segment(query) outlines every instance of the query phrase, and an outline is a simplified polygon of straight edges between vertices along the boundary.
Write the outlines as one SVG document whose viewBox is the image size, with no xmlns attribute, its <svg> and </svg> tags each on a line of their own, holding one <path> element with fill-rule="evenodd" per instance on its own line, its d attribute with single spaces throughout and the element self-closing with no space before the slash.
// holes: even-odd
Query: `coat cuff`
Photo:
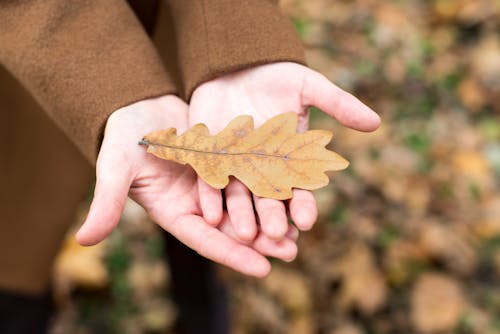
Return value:
<svg viewBox="0 0 500 334">
<path fill-rule="evenodd" d="M 293 26 L 287 17 L 283 15 L 275 1 L 265 0 L 236 1 L 232 0 L 170 0 L 169 4 L 174 20 L 181 74 L 184 86 L 182 92 L 188 101 L 195 88 L 202 83 L 225 74 L 257 65 L 281 61 L 290 61 L 304 64 L 305 60 L 303 48 Z"/>
</svg>

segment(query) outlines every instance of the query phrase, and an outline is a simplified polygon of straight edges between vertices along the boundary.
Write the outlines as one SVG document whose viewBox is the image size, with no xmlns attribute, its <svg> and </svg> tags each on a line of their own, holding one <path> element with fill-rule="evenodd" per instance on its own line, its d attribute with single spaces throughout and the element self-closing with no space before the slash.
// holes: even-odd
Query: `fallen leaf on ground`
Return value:
<svg viewBox="0 0 500 334">
<path fill-rule="evenodd" d="M 445 225 L 438 222 L 431 221 L 422 222 L 418 238 L 417 245 L 432 258 L 440 261 L 449 269 L 465 275 L 473 273 L 477 266 L 478 260 L 474 247 L 469 238 L 469 230 L 461 230 L 451 225 Z"/>
<path fill-rule="evenodd" d="M 482 239 L 491 239 L 500 236 L 500 195 L 495 195 L 490 197 L 483 200 L 479 207 L 480 209 L 480 216 L 478 221 L 474 223 L 473 230 L 478 237 Z"/>
<path fill-rule="evenodd" d="M 299 272 L 276 267 L 264 281 L 264 285 L 269 292 L 274 295 L 287 310 L 295 314 L 308 315 L 312 307 L 313 302 L 310 293 L 310 287 L 304 275 Z"/>
<path fill-rule="evenodd" d="M 455 328 L 466 310 L 467 304 L 460 286 L 456 280 L 446 275 L 434 273 L 426 273 L 419 278 L 412 292 L 411 301 L 411 320 L 418 331 L 423 333 L 448 332 Z"/>
<path fill-rule="evenodd" d="M 341 290 L 337 300 L 341 308 L 345 310 L 355 307 L 359 309 L 363 315 L 371 315 L 381 308 L 386 302 L 388 292 L 385 280 L 381 272 L 376 266 L 375 259 L 369 248 L 364 243 L 354 243 L 340 260 L 333 263 L 331 269 L 333 274 L 338 276 L 342 279 Z"/>
<path fill-rule="evenodd" d="M 458 87 L 458 95 L 464 105 L 468 109 L 473 112 L 478 112 L 482 108 L 483 108 L 486 102 L 486 97 L 484 92 L 479 83 L 477 79 L 471 78 L 467 78 L 466 80 L 462 81 Z"/>
<path fill-rule="evenodd" d="M 292 187 L 311 190 L 326 186 L 329 182 L 328 176 L 323 172 L 345 169 L 349 163 L 339 155 L 325 148 L 332 138 L 331 132 L 323 130 L 310 130 L 303 133 L 296 133 L 297 117 L 296 113 L 284 113 L 269 120 L 259 128 L 255 130 L 252 117 L 247 115 L 237 117 L 231 121 L 227 127 L 215 136 L 211 136 L 207 127 L 203 124 L 197 124 L 178 137 L 175 128 L 153 132 L 147 135 L 140 143 L 147 146 L 147 151 L 161 158 L 192 166 L 199 176 L 214 188 L 223 189 L 228 183 L 231 174 L 244 183 L 255 195 L 282 200 L 292 198 Z"/>
<path fill-rule="evenodd" d="M 56 285 L 58 297 L 63 299 L 68 297 L 72 289 L 76 287 L 97 288 L 102 288 L 107 285 L 109 280 L 108 273 L 104 264 L 103 259 L 105 248 L 105 243 L 101 243 L 90 247 L 86 247 L 79 245 L 71 232 L 65 240 L 62 248 L 55 261 L 54 272 L 54 277 Z"/>
<path fill-rule="evenodd" d="M 330 332 L 328 333 L 331 334 L 362 334 L 363 332 L 357 325 L 350 323 L 344 323 L 346 324 L 342 324 Z"/>
</svg>

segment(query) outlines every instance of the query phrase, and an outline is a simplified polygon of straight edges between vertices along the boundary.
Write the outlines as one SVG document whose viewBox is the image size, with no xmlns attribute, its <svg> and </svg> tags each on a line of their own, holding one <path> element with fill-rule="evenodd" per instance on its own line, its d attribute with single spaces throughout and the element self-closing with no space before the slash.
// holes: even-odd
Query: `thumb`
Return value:
<svg viewBox="0 0 500 334">
<path fill-rule="evenodd" d="M 315 106 L 336 119 L 342 124 L 348 127 L 358 130 L 367 132 L 376 130 L 380 124 L 380 117 L 371 109 L 351 94 L 341 89 L 329 81 L 326 77 L 315 71 L 308 70 L 303 84 L 302 93 L 302 102 L 304 106 Z"/>
<path fill-rule="evenodd" d="M 93 245 L 105 239 L 113 230 L 117 225 L 119 221 L 125 205 L 131 183 L 131 178 L 129 175 L 128 168 L 124 167 L 124 164 L 113 163 L 103 161 L 103 163 L 98 168 L 96 184 L 94 195 L 88 215 L 84 223 L 76 234 L 76 238 L 79 243 L 86 246 Z"/>
</svg>

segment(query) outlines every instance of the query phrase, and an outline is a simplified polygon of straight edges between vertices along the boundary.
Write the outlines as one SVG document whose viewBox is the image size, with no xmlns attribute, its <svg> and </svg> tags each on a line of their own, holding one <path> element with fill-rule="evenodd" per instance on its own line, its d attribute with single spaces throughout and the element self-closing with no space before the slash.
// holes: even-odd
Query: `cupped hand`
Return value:
<svg viewBox="0 0 500 334">
<path fill-rule="evenodd" d="M 201 211 L 195 173 L 190 167 L 159 159 L 148 153 L 138 143 L 146 133 L 175 126 L 179 133 L 187 128 L 187 105 L 176 96 L 168 95 L 162 97 L 141 101 L 115 111 L 108 120 L 102 145 L 97 161 L 96 172 L 97 179 L 94 196 L 88 216 L 76 236 L 79 243 L 86 245 L 98 243 L 111 233 L 118 223 L 128 195 L 141 205 L 155 222 L 182 242 L 203 256 L 232 268 L 245 274 L 261 277 L 266 275 L 270 269 L 270 264 L 264 256 L 268 255 L 290 261 L 297 253 L 295 242 L 297 231 L 293 229 L 288 229 L 288 237 L 281 242 L 270 240 L 264 236 L 245 244 L 238 242 L 227 215 L 218 227 L 208 224 L 201 215 Z"/>
<path fill-rule="evenodd" d="M 225 75 L 205 83 L 196 88 L 191 98 L 188 113 L 190 126 L 199 123 L 205 123 L 212 134 L 218 133 L 236 116 L 246 114 L 253 116 L 256 128 L 267 120 L 279 114 L 292 111 L 298 113 L 298 131 L 305 131 L 308 127 L 308 108 L 312 106 L 317 107 L 347 127 L 363 131 L 372 131 L 378 128 L 380 119 L 378 115 L 352 95 L 337 87 L 321 74 L 297 63 L 282 62 L 258 66 Z M 311 192 L 304 190 L 294 189 L 292 198 L 287 203 L 280 201 L 252 196 L 247 188 L 236 179 L 232 179 L 224 191 L 228 215 L 234 231 L 240 241 L 249 242 L 262 233 L 273 240 L 282 240 L 287 234 L 289 227 L 287 213 L 300 230 L 309 230 L 317 219 L 316 203 Z M 220 190 L 212 188 L 199 178 L 198 188 L 203 216 L 209 224 L 216 226 L 223 216 L 222 196 Z"/>
</svg>

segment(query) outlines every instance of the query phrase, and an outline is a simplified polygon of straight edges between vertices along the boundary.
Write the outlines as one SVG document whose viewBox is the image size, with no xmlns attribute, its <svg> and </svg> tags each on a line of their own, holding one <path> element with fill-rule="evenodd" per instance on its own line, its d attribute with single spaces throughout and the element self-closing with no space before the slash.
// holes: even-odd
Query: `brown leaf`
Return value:
<svg viewBox="0 0 500 334">
<path fill-rule="evenodd" d="M 269 292 L 274 295 L 287 310 L 294 314 L 307 314 L 311 311 L 313 303 L 310 290 L 310 284 L 302 274 L 292 270 L 284 269 L 280 267 L 276 267 L 267 278 L 263 281 L 264 285 Z"/>
<path fill-rule="evenodd" d="M 283 200 L 292 197 L 291 187 L 312 190 L 328 185 L 329 179 L 324 172 L 330 170 L 340 170 L 346 168 L 348 163 L 344 158 L 324 147 L 330 142 L 332 135 L 328 130 L 311 130 L 300 134 L 296 133 L 297 117 L 296 113 L 284 113 L 273 118 L 254 131 L 253 117 L 246 115 L 237 117 L 231 121 L 227 127 L 215 136 L 211 136 L 207 127 L 203 124 L 197 124 L 178 137 L 175 128 L 149 133 L 140 143 L 148 146 L 147 151 L 161 158 L 191 165 L 200 177 L 213 187 L 223 189 L 228 183 L 231 174 L 244 183 L 253 193 L 259 196 Z"/>
<path fill-rule="evenodd" d="M 103 288 L 108 282 L 108 274 L 103 261 L 105 243 L 101 243 L 90 247 L 85 247 L 78 244 L 73 234 L 69 234 L 65 241 L 61 250 L 56 259 L 55 266 L 55 278 L 58 284 L 66 284 L 70 287 L 81 286 L 93 288 Z"/>
<path fill-rule="evenodd" d="M 478 112 L 486 103 L 486 97 L 483 91 L 479 82 L 473 78 L 468 78 L 463 80 L 458 87 L 458 94 L 464 106 L 473 112 Z"/>
<path fill-rule="evenodd" d="M 489 239 L 494 238 L 500 236 L 500 195 L 494 195 L 494 196 L 487 198 L 483 200 L 479 207 L 480 211 L 480 216 L 478 221 L 473 225 L 473 230 L 478 237 L 482 239 Z"/>
<path fill-rule="evenodd" d="M 421 222 L 421 228 L 418 239 L 418 246 L 432 258 L 436 259 L 444 263 L 449 269 L 466 275 L 472 273 L 476 268 L 478 260 L 477 255 L 471 242 L 468 238 L 470 234 L 468 230 L 463 231 L 451 225 L 446 225 L 430 220 L 431 221 Z"/>
<path fill-rule="evenodd" d="M 362 329 L 358 326 L 352 323 L 344 323 L 339 326 L 333 330 L 328 333 L 331 334 L 361 334 L 363 333 Z"/>
<path fill-rule="evenodd" d="M 168 330 L 173 328 L 178 317 L 178 313 L 174 304 L 167 300 L 163 300 L 149 300 L 142 308 L 140 316 L 140 323 L 142 326 L 141 330 L 137 331 L 133 331 L 128 328 L 128 333 L 147 332 L 151 332 L 155 333 L 168 332 Z"/>
<path fill-rule="evenodd" d="M 470 56 L 471 66 L 473 73 L 480 79 L 482 83 L 496 89 L 500 88 L 500 38 L 494 34 L 487 34 L 481 38 L 476 48 L 473 49 Z"/>
<path fill-rule="evenodd" d="M 341 309 L 346 310 L 356 306 L 362 314 L 370 315 L 382 308 L 386 302 L 388 295 L 388 291 L 386 283 L 382 273 L 376 265 L 374 256 L 369 248 L 363 243 L 354 243 L 342 258 L 332 264 L 331 270 L 333 274 L 339 276 L 342 280 L 340 295 L 337 300 Z"/>
<path fill-rule="evenodd" d="M 423 333 L 448 332 L 455 328 L 467 308 L 467 303 L 463 294 L 461 287 L 457 281 L 450 277 L 442 274 L 432 273 L 428 273 L 421 276 L 413 289 L 411 296 L 411 320 L 418 331 Z"/>
</svg>

